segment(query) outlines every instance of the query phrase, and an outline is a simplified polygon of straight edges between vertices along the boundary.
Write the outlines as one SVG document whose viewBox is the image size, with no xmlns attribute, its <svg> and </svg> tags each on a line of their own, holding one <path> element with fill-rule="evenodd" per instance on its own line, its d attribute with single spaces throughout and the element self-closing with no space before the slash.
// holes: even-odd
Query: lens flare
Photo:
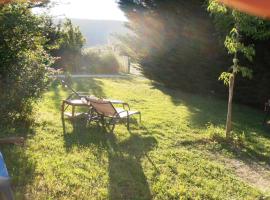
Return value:
<svg viewBox="0 0 270 200">
<path fill-rule="evenodd" d="M 270 1 L 268 0 L 217 0 L 220 2 L 228 6 L 239 10 L 247 13 L 253 15 L 261 17 L 270 19 Z"/>
</svg>

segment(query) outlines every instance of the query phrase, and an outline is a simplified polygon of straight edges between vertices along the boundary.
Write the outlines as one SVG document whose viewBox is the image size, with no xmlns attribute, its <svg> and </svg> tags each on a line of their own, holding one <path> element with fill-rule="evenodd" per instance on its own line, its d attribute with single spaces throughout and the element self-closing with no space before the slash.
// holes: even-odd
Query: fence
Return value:
<svg viewBox="0 0 270 200">
<path fill-rule="evenodd" d="M 130 73 L 130 61 L 128 56 L 119 55 L 116 51 L 115 54 L 115 55 L 119 64 L 120 64 L 120 72 L 125 73 Z"/>
</svg>

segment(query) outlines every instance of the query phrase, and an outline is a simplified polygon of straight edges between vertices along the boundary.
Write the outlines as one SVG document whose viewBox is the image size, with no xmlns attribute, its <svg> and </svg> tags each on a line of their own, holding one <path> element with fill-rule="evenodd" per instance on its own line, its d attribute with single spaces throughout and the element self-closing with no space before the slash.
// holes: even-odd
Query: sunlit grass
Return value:
<svg viewBox="0 0 270 200">
<path fill-rule="evenodd" d="M 72 123 L 66 122 L 66 134 L 63 133 L 60 112 L 61 100 L 68 96 L 68 91 L 64 91 L 61 86 L 52 86 L 50 90 L 38 104 L 35 116 L 36 122 L 33 126 L 33 131 L 28 136 L 26 147 L 5 147 L 3 152 L 14 183 L 17 199 L 110 199 L 115 200 L 124 199 L 258 199 L 263 196 L 263 192 L 243 181 L 230 169 L 212 156 L 217 153 L 226 157 L 235 158 L 243 161 L 258 162 L 265 165 L 269 165 L 270 149 L 270 140 L 266 128 L 261 127 L 262 114 L 258 111 L 242 106 L 235 106 L 234 121 L 236 143 L 229 145 L 222 140 L 226 113 L 226 102 L 209 97 L 202 97 L 164 88 L 145 79 L 127 78 L 129 79 L 83 79 L 74 82 L 74 87 L 81 91 L 88 92 L 97 96 L 124 100 L 130 104 L 131 108 L 142 112 L 142 124 L 138 124 L 135 116 L 130 133 L 123 124 L 117 125 L 114 134 L 108 133 L 94 124 L 86 125 L 82 119 Z"/>
</svg>

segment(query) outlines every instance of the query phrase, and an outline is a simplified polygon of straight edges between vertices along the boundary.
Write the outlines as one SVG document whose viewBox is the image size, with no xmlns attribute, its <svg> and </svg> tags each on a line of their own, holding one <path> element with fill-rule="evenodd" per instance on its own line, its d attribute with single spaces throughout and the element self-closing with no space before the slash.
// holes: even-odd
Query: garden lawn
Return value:
<svg viewBox="0 0 270 200">
<path fill-rule="evenodd" d="M 269 188 L 261 188 L 248 182 L 220 158 L 239 160 L 244 163 L 256 163 L 266 167 L 270 166 L 270 136 L 269 129 L 261 125 L 264 113 L 242 106 L 234 105 L 234 131 L 235 143 L 227 144 L 224 139 L 224 127 L 226 116 L 226 102 L 210 96 L 205 97 L 184 93 L 180 91 L 167 89 L 146 79 L 129 77 L 125 79 L 75 79 L 72 84 L 77 90 L 87 92 L 97 96 L 123 100 L 129 103 L 131 108 L 142 112 L 142 123 L 139 124 L 136 115 L 133 119 L 130 132 L 126 128 L 124 123 L 117 125 L 113 134 L 108 132 L 94 123 L 89 125 L 83 120 L 66 121 L 66 133 L 63 132 L 60 114 L 61 100 L 66 98 L 70 91 L 65 90 L 59 85 L 53 84 L 50 89 L 36 107 L 35 116 L 35 122 L 29 128 L 21 125 L 12 129 L 2 131 L 3 135 L 23 135 L 28 138 L 25 147 L 6 146 L 1 148 L 9 169 L 17 199 L 46 200 L 52 199 L 67 200 L 78 199 L 93 200 L 98 199 L 125 200 L 132 199 L 136 200 L 151 199 L 159 200 L 174 199 L 262 199 L 269 194 Z"/>
</svg>

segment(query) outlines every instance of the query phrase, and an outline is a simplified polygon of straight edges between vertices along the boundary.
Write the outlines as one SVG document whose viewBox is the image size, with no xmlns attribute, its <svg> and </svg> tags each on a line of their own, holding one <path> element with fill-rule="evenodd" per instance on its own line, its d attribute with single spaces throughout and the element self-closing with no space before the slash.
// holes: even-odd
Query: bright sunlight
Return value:
<svg viewBox="0 0 270 200">
<path fill-rule="evenodd" d="M 49 9 L 50 14 L 56 17 L 64 18 L 65 17 L 69 18 L 84 19 L 106 20 L 110 20 L 127 21 L 127 19 L 124 14 L 119 8 L 117 2 L 114 0 L 89 0 L 91 1 L 83 0 L 53 0 L 52 3 L 55 4 L 51 9 Z M 38 8 L 34 10 L 37 13 L 44 12 L 44 10 L 45 9 Z M 45 10 L 46 13 L 48 11 L 46 10 Z"/>
</svg>

